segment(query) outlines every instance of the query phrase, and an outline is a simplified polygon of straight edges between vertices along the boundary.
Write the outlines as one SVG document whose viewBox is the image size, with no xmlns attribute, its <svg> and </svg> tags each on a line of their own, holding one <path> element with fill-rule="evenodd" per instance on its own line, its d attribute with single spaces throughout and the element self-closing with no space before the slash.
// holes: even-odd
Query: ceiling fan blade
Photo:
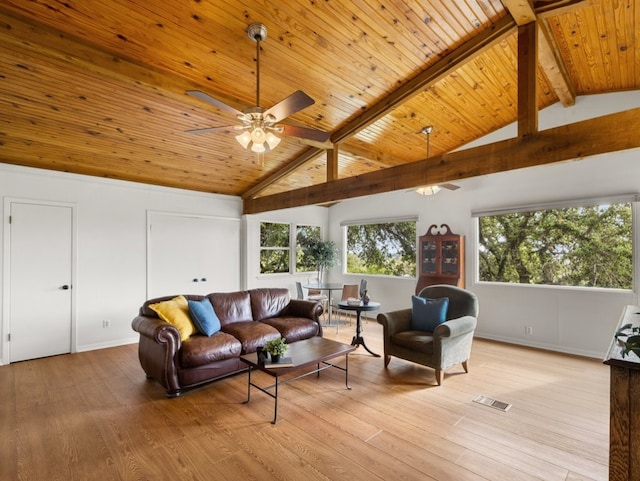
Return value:
<svg viewBox="0 0 640 481">
<path fill-rule="evenodd" d="M 330 139 L 330 133 L 320 130 L 307 127 L 298 126 L 294 125 L 285 124 L 280 126 L 283 130 L 282 129 L 282 133 L 289 136 L 297 137 L 303 139 L 307 139 L 319 142 L 324 142 Z"/>
<path fill-rule="evenodd" d="M 185 131 L 186 133 L 191 134 L 197 135 L 201 134 L 217 132 L 221 132 L 223 131 L 230 132 L 233 130 L 239 130 L 245 127 L 241 125 L 235 125 L 233 126 L 213 127 L 209 128 L 195 129 Z"/>
<path fill-rule="evenodd" d="M 315 101 L 305 93 L 300 90 L 298 90 L 264 112 L 264 116 L 270 115 L 275 118 L 274 122 L 278 122 L 283 119 L 315 103 Z"/>
<path fill-rule="evenodd" d="M 446 183 L 442 184 L 437 184 L 441 187 L 450 190 L 456 190 L 460 188 L 458 185 L 449 183 Z"/>
<path fill-rule="evenodd" d="M 218 100 L 203 92 L 195 90 L 189 90 L 185 92 L 192 96 L 209 103 L 226 112 L 231 114 L 235 116 L 240 116 L 244 115 L 244 113 Z"/>
</svg>

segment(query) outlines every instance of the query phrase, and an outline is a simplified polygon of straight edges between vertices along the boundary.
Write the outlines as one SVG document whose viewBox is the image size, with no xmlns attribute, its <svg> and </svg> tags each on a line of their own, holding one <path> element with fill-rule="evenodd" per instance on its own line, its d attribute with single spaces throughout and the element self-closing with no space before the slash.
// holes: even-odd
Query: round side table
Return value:
<svg viewBox="0 0 640 481">
<path fill-rule="evenodd" d="M 338 303 L 340 309 L 351 311 L 355 311 L 357 316 L 356 319 L 356 334 L 353 338 L 351 345 L 356 347 L 362 345 L 367 352 L 376 357 L 381 357 L 380 355 L 370 350 L 366 345 L 363 337 L 362 337 L 361 314 L 364 311 L 373 311 L 380 308 L 380 303 L 370 301 L 369 303 L 365 305 L 361 302 L 358 304 L 350 304 L 344 300 Z"/>
</svg>

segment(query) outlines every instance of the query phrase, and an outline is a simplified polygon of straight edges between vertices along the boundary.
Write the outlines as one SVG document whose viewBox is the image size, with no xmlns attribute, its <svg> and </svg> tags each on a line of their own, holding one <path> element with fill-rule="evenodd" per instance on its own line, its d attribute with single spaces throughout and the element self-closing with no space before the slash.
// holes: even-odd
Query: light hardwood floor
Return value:
<svg viewBox="0 0 640 481">
<path fill-rule="evenodd" d="M 433 370 L 393 358 L 387 370 L 381 358 L 370 357 L 361 347 L 349 357 L 351 391 L 345 390 L 343 373 L 333 370 L 324 371 L 319 378 L 310 376 L 281 387 L 278 425 L 272 425 L 273 399 L 253 390 L 250 403 L 245 405 L 247 374 L 237 375 L 168 400 L 159 385 L 146 379 L 138 363 L 135 345 L 28 361 L 0 367 L 0 480 L 8 480 L 276 480 L 347 480 L 564 481 L 607 480 L 609 370 L 600 360 L 563 355 L 475 339 L 469 375 L 458 367 L 447 372 L 442 387 L 435 387 Z M 371 349 L 382 353 L 381 328 L 374 320 L 365 323 L 365 340 Z M 506 414 L 471 401 L 479 393 L 514 405 Z M 354 327 L 326 328 L 325 337 L 350 342 Z"/>
</svg>

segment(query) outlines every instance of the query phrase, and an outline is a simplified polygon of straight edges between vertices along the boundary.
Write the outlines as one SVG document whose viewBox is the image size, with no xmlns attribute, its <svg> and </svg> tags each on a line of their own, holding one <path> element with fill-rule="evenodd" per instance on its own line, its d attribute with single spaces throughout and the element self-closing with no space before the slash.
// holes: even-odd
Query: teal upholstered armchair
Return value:
<svg viewBox="0 0 640 481">
<path fill-rule="evenodd" d="M 474 331 L 477 325 L 478 303 L 476 295 L 468 290 L 448 285 L 435 285 L 426 287 L 419 293 L 419 297 L 433 299 L 447 297 L 449 301 L 446 313 L 446 321 L 440 324 L 431 332 L 412 329 L 412 308 L 378 314 L 377 321 L 383 326 L 384 346 L 384 362 L 386 367 L 393 356 L 414 362 L 435 369 L 436 384 L 441 385 L 444 370 L 461 363 L 467 373 Z"/>
</svg>

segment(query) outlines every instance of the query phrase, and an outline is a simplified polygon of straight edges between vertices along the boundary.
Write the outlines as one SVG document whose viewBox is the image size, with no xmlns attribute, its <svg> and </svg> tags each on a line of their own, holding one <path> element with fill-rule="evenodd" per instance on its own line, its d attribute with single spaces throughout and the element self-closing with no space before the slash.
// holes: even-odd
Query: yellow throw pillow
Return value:
<svg viewBox="0 0 640 481">
<path fill-rule="evenodd" d="M 183 341 L 187 339 L 196 331 L 190 317 L 187 299 L 184 296 L 180 295 L 168 301 L 164 301 L 159 303 L 149 305 L 148 307 L 156 312 L 160 318 L 173 325 L 177 328 L 180 333 L 181 339 Z"/>
</svg>

